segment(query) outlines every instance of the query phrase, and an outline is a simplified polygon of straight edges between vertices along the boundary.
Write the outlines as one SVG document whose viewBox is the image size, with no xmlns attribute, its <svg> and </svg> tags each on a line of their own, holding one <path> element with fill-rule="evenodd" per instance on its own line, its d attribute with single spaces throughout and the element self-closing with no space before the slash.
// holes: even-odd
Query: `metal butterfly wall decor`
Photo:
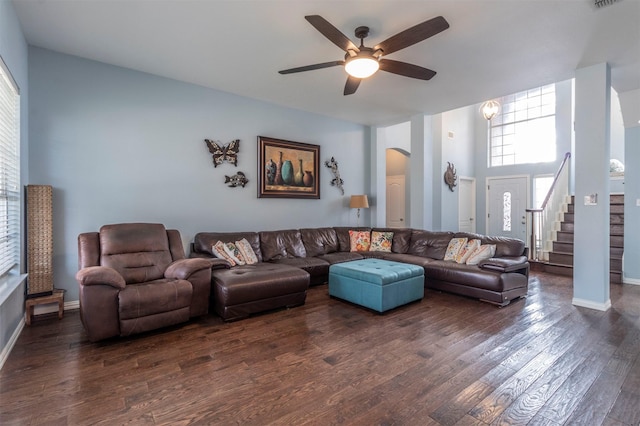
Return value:
<svg viewBox="0 0 640 426">
<path fill-rule="evenodd" d="M 213 141 L 205 138 L 205 142 L 208 148 L 210 153 L 212 154 L 214 167 L 216 167 L 226 161 L 232 164 L 237 167 L 237 162 L 238 160 L 237 155 L 239 151 L 240 140 L 238 139 L 232 141 L 228 144 L 224 145 L 218 141 Z"/>
</svg>

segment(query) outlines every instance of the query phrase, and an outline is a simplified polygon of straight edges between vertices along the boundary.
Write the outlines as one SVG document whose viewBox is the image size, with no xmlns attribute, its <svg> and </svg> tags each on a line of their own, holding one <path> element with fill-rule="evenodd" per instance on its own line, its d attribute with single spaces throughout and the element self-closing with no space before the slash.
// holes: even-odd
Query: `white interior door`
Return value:
<svg viewBox="0 0 640 426">
<path fill-rule="evenodd" d="M 459 232 L 476 232 L 476 188 L 475 179 L 460 177 L 458 186 L 459 210 Z"/>
<path fill-rule="evenodd" d="M 402 228 L 406 227 L 405 214 L 405 176 L 401 175 L 395 176 L 388 176 L 386 180 L 386 226 L 393 228 Z"/>
<path fill-rule="evenodd" d="M 487 226 L 488 234 L 494 236 L 501 236 L 517 238 L 527 241 L 526 234 L 526 212 L 528 196 L 528 176 L 517 176 L 515 177 L 493 178 L 487 178 L 488 189 L 487 187 L 488 211 Z"/>
</svg>

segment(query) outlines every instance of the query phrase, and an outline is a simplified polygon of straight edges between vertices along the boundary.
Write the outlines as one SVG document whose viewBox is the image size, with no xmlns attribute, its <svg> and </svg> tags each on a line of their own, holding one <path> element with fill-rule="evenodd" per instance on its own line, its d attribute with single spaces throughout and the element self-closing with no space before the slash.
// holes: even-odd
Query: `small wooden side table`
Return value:
<svg viewBox="0 0 640 426">
<path fill-rule="evenodd" d="M 64 306 L 64 290 L 53 290 L 53 292 L 51 295 L 32 298 L 26 300 L 25 303 L 25 322 L 27 325 L 31 325 L 31 319 L 34 314 L 34 309 L 36 305 L 55 303 L 58 303 L 58 318 L 61 319 L 63 318 Z"/>
</svg>

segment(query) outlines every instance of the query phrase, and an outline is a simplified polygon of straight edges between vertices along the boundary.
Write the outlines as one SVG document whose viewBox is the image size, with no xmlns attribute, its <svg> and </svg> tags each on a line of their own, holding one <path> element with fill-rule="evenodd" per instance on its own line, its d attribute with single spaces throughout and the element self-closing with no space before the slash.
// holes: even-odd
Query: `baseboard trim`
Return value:
<svg viewBox="0 0 640 426">
<path fill-rule="evenodd" d="M 15 344 L 23 329 L 25 324 L 24 319 L 21 319 L 19 322 L 10 339 L 2 350 L 0 354 L 0 371 L 4 365 L 4 364 L 11 352 Z"/>
<path fill-rule="evenodd" d="M 623 277 L 623 281 L 622 279 L 623 284 L 640 285 L 640 279 L 625 277 Z"/>
<path fill-rule="evenodd" d="M 577 298 L 572 298 L 572 304 L 576 306 L 597 310 L 602 311 L 607 311 L 611 306 L 611 300 L 609 299 L 604 303 L 598 303 L 588 300 Z"/>
</svg>

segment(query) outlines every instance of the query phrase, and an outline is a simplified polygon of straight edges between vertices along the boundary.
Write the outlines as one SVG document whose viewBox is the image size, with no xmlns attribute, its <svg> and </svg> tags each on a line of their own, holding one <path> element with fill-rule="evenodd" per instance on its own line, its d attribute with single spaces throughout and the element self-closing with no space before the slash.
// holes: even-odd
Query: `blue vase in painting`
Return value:
<svg viewBox="0 0 640 426">
<path fill-rule="evenodd" d="M 281 172 L 282 176 L 283 183 L 286 185 L 291 185 L 293 181 L 294 174 L 292 162 L 289 160 L 285 160 L 282 166 Z"/>
</svg>

